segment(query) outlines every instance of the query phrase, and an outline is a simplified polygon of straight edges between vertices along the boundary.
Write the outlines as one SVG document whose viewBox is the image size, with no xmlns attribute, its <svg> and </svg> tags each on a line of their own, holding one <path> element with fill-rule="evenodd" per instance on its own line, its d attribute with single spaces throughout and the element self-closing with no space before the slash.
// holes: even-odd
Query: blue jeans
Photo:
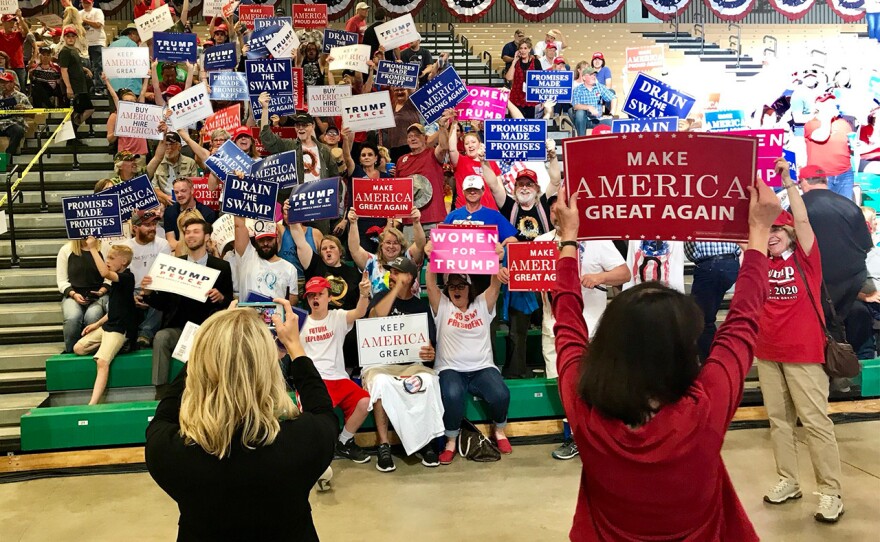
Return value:
<svg viewBox="0 0 880 542">
<path fill-rule="evenodd" d="M 97 89 L 103 89 L 105 86 L 101 78 L 102 70 L 103 72 L 102 63 L 102 46 L 98 45 L 96 46 L 89 46 L 88 51 L 93 77 L 94 87 Z"/>
<path fill-rule="evenodd" d="M 67 297 L 62 300 L 62 313 L 64 322 L 63 327 L 63 334 L 65 346 L 65 352 L 73 352 L 73 347 L 81 337 L 83 329 L 87 326 L 99 320 L 107 312 L 108 295 L 105 295 L 88 305 L 81 305 L 71 298 Z"/>
<path fill-rule="evenodd" d="M 147 309 L 139 309 L 141 316 L 143 319 L 138 329 L 138 337 L 143 337 L 152 340 L 157 332 L 161 327 L 163 313 L 151 307 Z"/>
<path fill-rule="evenodd" d="M 850 169 L 845 172 L 838 175 L 831 175 L 827 176 L 828 184 L 829 189 L 834 192 L 851 200 L 853 199 L 854 172 Z"/>
<path fill-rule="evenodd" d="M 694 300 L 703 312 L 704 320 L 704 329 L 697 341 L 701 359 L 705 360 L 708 356 L 717 329 L 716 319 L 719 308 L 725 294 L 735 282 L 738 275 L 740 265 L 738 258 L 730 258 L 726 259 L 717 259 L 701 262 L 695 265 L 691 293 Z"/>
<path fill-rule="evenodd" d="M 876 13 L 866 13 L 866 18 L 868 33 L 868 37 L 877 41 L 880 41 L 880 12 Z"/>
<path fill-rule="evenodd" d="M 581 136 L 585 135 L 588 128 L 594 128 L 599 122 L 586 110 L 578 110 L 572 109 L 573 115 L 572 120 L 574 124 L 577 136 Z"/>
<path fill-rule="evenodd" d="M 490 416 L 496 427 L 503 428 L 507 421 L 507 415 L 510 399 L 510 392 L 498 370 L 494 368 L 486 368 L 481 370 L 472 372 L 460 372 L 450 369 L 443 370 L 439 374 L 441 396 L 444 408 L 443 420 L 445 429 L 444 434 L 448 437 L 456 437 L 460 430 L 461 423 L 464 417 L 467 394 L 473 394 L 485 400 L 488 404 Z"/>
</svg>

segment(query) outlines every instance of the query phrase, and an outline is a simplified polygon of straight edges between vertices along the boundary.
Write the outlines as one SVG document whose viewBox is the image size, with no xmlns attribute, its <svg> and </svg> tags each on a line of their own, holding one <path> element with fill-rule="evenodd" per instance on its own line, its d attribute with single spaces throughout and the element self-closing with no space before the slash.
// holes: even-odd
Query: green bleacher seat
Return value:
<svg viewBox="0 0 880 542">
<path fill-rule="evenodd" d="M 868 360 L 861 360 L 862 368 L 860 375 L 853 382 L 861 387 L 861 395 L 863 398 L 874 397 L 880 397 L 880 358 Z"/>
<path fill-rule="evenodd" d="M 89 389 L 93 387 L 97 370 L 95 362 L 91 356 L 79 356 L 75 354 L 60 354 L 48 358 L 46 362 L 46 383 L 47 391 L 52 392 Z M 107 388 L 133 387 L 148 386 L 152 385 L 152 349 L 141 349 L 134 352 L 118 355 L 111 364 Z M 173 359 L 169 377 L 169 381 L 175 377 L 183 367 L 183 363 Z"/>
</svg>

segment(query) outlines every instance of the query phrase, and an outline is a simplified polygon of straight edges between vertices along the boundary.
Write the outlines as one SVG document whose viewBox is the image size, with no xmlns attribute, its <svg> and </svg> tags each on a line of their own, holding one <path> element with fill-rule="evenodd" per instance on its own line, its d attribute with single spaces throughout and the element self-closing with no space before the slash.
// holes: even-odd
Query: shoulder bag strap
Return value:
<svg viewBox="0 0 880 542">
<path fill-rule="evenodd" d="M 795 254 L 793 256 L 794 263 L 804 283 L 812 306 L 814 310 L 826 336 L 830 340 L 831 336 L 827 326 L 824 322 L 820 313 L 816 305 L 815 299 L 812 292 L 804 272 L 801 267 Z M 823 281 L 823 290 L 824 288 L 824 279 Z"/>
</svg>

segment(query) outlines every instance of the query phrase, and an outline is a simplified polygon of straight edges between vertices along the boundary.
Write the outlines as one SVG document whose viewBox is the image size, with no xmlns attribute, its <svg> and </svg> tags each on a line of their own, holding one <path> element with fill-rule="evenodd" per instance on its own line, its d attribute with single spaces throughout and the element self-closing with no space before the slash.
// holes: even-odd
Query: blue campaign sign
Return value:
<svg viewBox="0 0 880 542">
<path fill-rule="evenodd" d="M 120 215 L 120 199 L 118 194 L 109 194 L 100 193 L 80 196 L 67 197 L 62 199 L 62 208 L 64 215 L 68 239 L 82 239 L 90 236 L 99 237 L 114 237 L 122 235 L 122 219 Z"/>
<path fill-rule="evenodd" d="M 547 122 L 543 119 L 506 119 L 502 120 L 484 120 L 486 159 L 497 160 L 546 161 Z"/>
<path fill-rule="evenodd" d="M 339 217 L 339 176 L 305 183 L 295 186 L 289 198 L 290 205 L 288 215 L 288 223 L 298 223 L 324 219 L 333 219 Z"/>
<path fill-rule="evenodd" d="M 280 189 L 290 188 L 298 183 L 297 168 L 297 151 L 291 150 L 266 157 L 256 162 L 251 169 L 251 177 L 261 181 L 272 181 L 279 184 Z"/>
<path fill-rule="evenodd" d="M 293 94 L 293 87 L 292 62 L 290 58 L 285 59 L 272 59 L 250 60 L 245 61 L 248 84 L 248 94 L 253 95 L 258 95 L 263 92 L 267 92 L 271 94 Z"/>
<path fill-rule="evenodd" d="M 247 75 L 241 72 L 229 71 L 209 72 L 209 85 L 211 89 L 210 99 L 220 101 L 240 101 L 248 99 L 248 88 Z"/>
<path fill-rule="evenodd" d="M 154 46 L 153 44 L 154 58 L 161 62 L 167 61 L 172 62 L 190 62 L 195 63 L 197 59 L 197 52 L 196 35 L 187 33 L 178 33 L 156 32 L 153 35 Z"/>
<path fill-rule="evenodd" d="M 270 53 L 266 44 L 274 37 L 276 33 L 283 28 L 279 25 L 273 25 L 264 27 L 258 30 L 254 30 L 251 34 L 248 43 L 249 48 L 247 55 L 247 59 L 257 59 L 269 57 Z"/>
<path fill-rule="evenodd" d="M 356 44 L 359 42 L 357 33 L 348 32 L 340 30 L 325 28 L 323 39 L 323 53 L 329 53 L 332 48 Z"/>
<path fill-rule="evenodd" d="M 223 212 L 238 216 L 260 220 L 274 221 L 275 205 L 279 187 L 278 183 L 271 181 L 261 181 L 249 175 L 241 178 L 235 175 L 227 175 L 225 181 L 220 203 Z"/>
<path fill-rule="evenodd" d="M 415 89 L 418 87 L 418 79 L 420 71 L 420 64 L 414 63 L 390 62 L 391 61 L 380 60 L 375 77 L 375 84 L 382 86 L 388 86 Z"/>
<path fill-rule="evenodd" d="M 745 126 L 745 113 L 741 110 L 726 110 L 722 111 L 706 111 L 704 115 L 706 127 L 709 131 L 720 132 L 744 128 Z"/>
<path fill-rule="evenodd" d="M 634 82 L 622 110 L 634 118 L 674 117 L 686 118 L 696 101 L 695 97 L 672 88 L 664 82 L 640 72 Z"/>
<path fill-rule="evenodd" d="M 636 119 L 624 119 L 612 120 L 611 127 L 613 133 L 648 132 L 672 132 L 677 131 L 678 117 L 658 117 L 660 118 Z"/>
<path fill-rule="evenodd" d="M 120 214 L 123 221 L 130 219 L 133 211 L 137 209 L 143 210 L 155 208 L 160 205 L 150 180 L 146 174 L 142 175 L 116 185 L 105 190 L 99 193 L 107 195 L 116 193 L 119 197 Z"/>
<path fill-rule="evenodd" d="M 573 71 L 556 71 L 530 70 L 526 72 L 526 100 L 530 102 L 543 102 L 551 98 L 556 98 L 557 103 L 570 103 L 572 99 L 574 79 L 574 75 Z"/>
<path fill-rule="evenodd" d="M 293 28 L 293 18 L 288 16 L 281 16 L 279 17 L 263 17 L 254 19 L 254 29 L 257 30 L 271 26 L 283 26 L 283 23 L 286 22 Z"/>
<path fill-rule="evenodd" d="M 296 114 L 297 108 L 297 103 L 294 94 L 272 94 L 270 98 L 269 110 L 272 115 L 276 114 L 280 116 Z M 255 119 L 261 119 L 262 113 L 262 106 L 259 102 L 258 95 L 250 95 L 250 101 Z"/>
<path fill-rule="evenodd" d="M 450 66 L 410 96 L 411 101 L 428 123 L 433 123 L 441 117 L 444 110 L 455 107 L 459 103 L 468 97 L 467 88 L 453 67 Z"/>
<path fill-rule="evenodd" d="M 791 180 L 796 181 L 798 180 L 796 161 L 796 155 L 794 151 L 787 150 L 783 150 L 783 155 L 788 163 L 789 165 L 789 172 Z"/>
<path fill-rule="evenodd" d="M 233 69 L 236 67 L 238 62 L 235 43 L 230 43 L 212 46 L 204 52 L 204 66 L 206 71 Z"/>
<path fill-rule="evenodd" d="M 220 148 L 205 161 L 206 167 L 220 179 L 224 179 L 227 175 L 231 175 L 237 170 L 249 174 L 253 166 L 254 160 L 243 151 L 231 140 L 227 140 Z"/>
</svg>

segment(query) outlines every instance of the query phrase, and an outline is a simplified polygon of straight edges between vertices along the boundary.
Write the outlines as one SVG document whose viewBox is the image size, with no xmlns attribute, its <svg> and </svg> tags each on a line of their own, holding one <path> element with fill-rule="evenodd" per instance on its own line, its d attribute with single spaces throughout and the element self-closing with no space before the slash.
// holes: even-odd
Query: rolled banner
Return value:
<svg viewBox="0 0 880 542">
<path fill-rule="evenodd" d="M 351 8 L 355 0 L 302 0 L 306 4 L 327 4 L 327 14 L 329 20 L 336 20 L 344 17 Z"/>
<path fill-rule="evenodd" d="M 426 0 L 376 0 L 377 4 L 389 12 L 398 15 L 409 13 L 415 15 L 423 6 Z"/>
<path fill-rule="evenodd" d="M 790 20 L 797 20 L 803 18 L 813 6 L 816 0 L 769 0 L 773 8 Z"/>
<path fill-rule="evenodd" d="M 755 4 L 755 0 L 704 0 L 705 5 L 720 19 L 724 21 L 739 21 L 746 17 L 752 10 Z"/>
<path fill-rule="evenodd" d="M 467 23 L 477 21 L 485 15 L 494 4 L 495 0 L 442 0 L 444 7 L 461 22 Z"/>
<path fill-rule="evenodd" d="M 594 20 L 608 20 L 615 16 L 622 8 L 625 4 L 625 0 L 576 0 L 577 7 L 588 17 Z"/>
<path fill-rule="evenodd" d="M 848 23 L 859 21 L 865 16 L 865 0 L 828 0 L 829 7 L 842 19 Z"/>
<path fill-rule="evenodd" d="M 691 0 L 641 0 L 643 4 L 651 14 L 662 20 L 666 21 L 671 19 L 684 11 L 689 5 Z"/>
<path fill-rule="evenodd" d="M 512 7 L 522 16 L 529 21 L 535 22 L 543 20 L 553 14 L 559 6 L 560 0 L 508 0 Z"/>
</svg>

